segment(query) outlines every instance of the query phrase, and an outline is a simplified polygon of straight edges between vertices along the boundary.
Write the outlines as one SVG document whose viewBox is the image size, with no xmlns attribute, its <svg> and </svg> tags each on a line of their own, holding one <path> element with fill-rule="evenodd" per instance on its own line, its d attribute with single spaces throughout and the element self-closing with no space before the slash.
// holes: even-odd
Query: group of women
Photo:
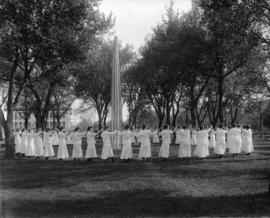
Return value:
<svg viewBox="0 0 270 218">
<path fill-rule="evenodd" d="M 247 125 L 239 126 L 233 126 L 229 129 L 225 129 L 222 125 L 215 129 L 201 127 L 196 130 L 185 127 L 179 127 L 173 130 L 169 129 L 168 125 L 164 125 L 163 129 L 159 131 L 148 130 L 144 124 L 140 130 L 132 131 L 127 125 L 123 131 L 116 131 L 110 132 L 106 126 L 103 130 L 95 132 L 92 127 L 89 127 L 86 132 L 82 132 L 77 127 L 73 132 L 69 133 L 64 129 L 56 130 L 47 129 L 43 132 L 40 128 L 36 131 L 32 130 L 18 130 L 14 133 L 15 151 L 18 157 L 24 156 L 31 157 L 44 157 L 48 159 L 56 156 L 60 160 L 69 158 L 67 144 L 73 144 L 72 158 L 77 161 L 83 158 L 82 143 L 82 138 L 86 136 L 87 148 L 84 157 L 90 160 L 97 158 L 96 145 L 96 137 L 99 136 L 102 138 L 103 144 L 101 155 L 101 159 L 106 160 L 110 158 L 114 161 L 113 144 L 113 140 L 117 140 L 121 143 L 122 147 L 120 159 L 127 161 L 133 157 L 132 149 L 132 145 L 136 144 L 140 144 L 138 158 L 148 162 L 151 157 L 151 138 L 153 143 L 161 143 L 159 156 L 165 160 L 170 156 L 170 146 L 174 138 L 174 143 L 179 145 L 178 154 L 178 158 L 189 158 L 192 156 L 203 158 L 209 156 L 209 148 L 213 148 L 215 154 L 221 157 L 226 153 L 226 149 L 235 156 L 243 152 L 249 154 L 253 151 L 252 132 L 251 128 Z M 57 155 L 54 151 L 54 146 L 58 146 Z"/>
</svg>

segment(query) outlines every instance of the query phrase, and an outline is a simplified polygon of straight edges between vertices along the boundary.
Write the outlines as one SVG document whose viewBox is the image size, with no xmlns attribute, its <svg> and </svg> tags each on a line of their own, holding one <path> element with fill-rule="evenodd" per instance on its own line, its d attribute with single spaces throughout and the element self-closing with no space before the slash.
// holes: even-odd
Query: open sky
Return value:
<svg viewBox="0 0 270 218">
<path fill-rule="evenodd" d="M 166 11 L 165 7 L 170 5 L 170 0 L 102 0 L 100 6 L 100 10 L 107 15 L 112 12 L 116 19 L 115 30 L 116 34 L 123 43 L 133 44 L 134 48 L 137 50 L 144 42 L 145 37 L 152 32 L 152 28 L 156 26 L 161 20 Z M 175 8 L 178 8 L 180 12 L 189 10 L 191 7 L 191 0 L 174 0 L 175 4 Z"/>
</svg>

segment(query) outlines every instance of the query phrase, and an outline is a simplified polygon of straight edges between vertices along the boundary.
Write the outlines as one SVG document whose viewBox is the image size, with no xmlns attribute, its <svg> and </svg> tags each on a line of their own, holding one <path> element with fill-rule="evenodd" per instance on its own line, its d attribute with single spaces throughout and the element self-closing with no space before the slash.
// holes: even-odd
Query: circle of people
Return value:
<svg viewBox="0 0 270 218">
<path fill-rule="evenodd" d="M 221 158 L 226 152 L 227 147 L 229 152 L 235 156 L 243 152 L 249 155 L 253 150 L 252 130 L 249 125 L 237 126 L 233 125 L 230 129 L 225 128 L 221 125 L 214 129 L 201 126 L 199 129 L 192 129 L 184 126 L 175 128 L 174 130 L 170 129 L 168 125 L 164 125 L 163 129 L 159 131 L 148 130 L 144 124 L 139 130 L 134 131 L 126 125 L 123 131 L 109 131 L 108 127 L 96 132 L 92 127 L 88 127 L 87 131 L 83 132 L 77 127 L 72 133 L 68 133 L 65 129 L 53 130 L 47 129 L 43 131 L 39 128 L 35 133 L 33 129 L 29 131 L 25 129 L 21 130 L 16 130 L 14 134 L 15 152 L 18 157 L 26 156 L 27 157 L 45 157 L 46 160 L 55 156 L 53 145 L 58 145 L 57 159 L 69 159 L 67 144 L 73 144 L 72 157 L 76 161 L 83 157 L 82 146 L 82 138 L 86 136 L 87 146 L 84 158 L 90 159 L 97 158 L 96 145 L 96 138 L 100 135 L 103 141 L 103 145 L 100 159 L 105 160 L 110 158 L 114 159 L 112 136 L 116 136 L 121 141 L 122 147 L 120 159 L 127 161 L 133 157 L 132 149 L 132 145 L 136 144 L 140 144 L 138 158 L 148 162 L 151 157 L 151 138 L 153 143 L 160 143 L 161 138 L 161 145 L 159 153 L 159 157 L 165 160 L 169 158 L 171 141 L 173 134 L 175 137 L 175 144 L 179 144 L 178 155 L 179 158 L 190 158 L 192 155 L 203 159 L 209 156 L 209 147 L 214 148 L 214 153 Z M 196 146 L 194 152 L 192 152 L 192 146 Z"/>
</svg>

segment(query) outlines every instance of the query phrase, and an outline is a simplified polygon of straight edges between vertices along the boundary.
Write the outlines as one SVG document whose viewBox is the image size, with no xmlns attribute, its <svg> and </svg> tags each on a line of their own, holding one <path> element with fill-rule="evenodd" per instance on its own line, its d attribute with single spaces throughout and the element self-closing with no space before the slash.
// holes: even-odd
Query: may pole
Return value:
<svg viewBox="0 0 270 218">
<path fill-rule="evenodd" d="M 112 131 L 119 130 L 120 130 L 122 122 L 122 116 L 121 95 L 121 82 L 120 73 L 119 52 L 119 46 L 117 37 L 115 37 L 114 42 L 113 54 L 112 71 L 112 91 L 111 102 L 112 106 L 111 115 L 111 127 Z M 120 147 L 120 141 L 118 137 L 114 136 L 113 138 L 112 136 L 113 148 L 115 149 L 119 149 Z"/>
</svg>

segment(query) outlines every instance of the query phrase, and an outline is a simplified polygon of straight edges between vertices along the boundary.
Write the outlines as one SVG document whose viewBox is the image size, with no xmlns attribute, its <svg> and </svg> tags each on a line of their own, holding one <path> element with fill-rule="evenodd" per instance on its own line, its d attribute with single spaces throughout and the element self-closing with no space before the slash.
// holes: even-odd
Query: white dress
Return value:
<svg viewBox="0 0 270 218">
<path fill-rule="evenodd" d="M 43 133 L 43 140 L 44 152 L 44 156 L 47 157 L 53 157 L 54 155 L 54 151 L 51 140 L 50 133 L 44 132 Z"/>
<path fill-rule="evenodd" d="M 72 144 L 72 136 L 73 135 L 69 134 L 67 136 L 67 141 L 65 142 L 69 145 L 70 144 Z"/>
<path fill-rule="evenodd" d="M 27 145 L 28 143 L 26 155 L 29 156 L 35 156 L 35 148 L 34 139 L 34 135 L 35 134 L 29 133 L 27 135 Z"/>
<path fill-rule="evenodd" d="M 202 130 L 198 131 L 196 135 L 197 137 L 197 144 L 196 148 L 194 152 L 194 156 L 196 156 L 202 158 L 207 157 L 209 154 L 208 145 L 209 147 L 209 142 L 208 137 L 209 133 L 208 130 Z"/>
<path fill-rule="evenodd" d="M 186 129 L 186 131 L 185 129 L 181 135 L 182 141 L 180 145 L 179 146 L 178 157 L 182 158 L 185 157 L 191 157 L 191 153 L 190 138 L 190 130 Z"/>
<path fill-rule="evenodd" d="M 150 138 L 149 136 L 151 135 L 151 131 L 149 130 L 140 130 L 137 134 L 137 138 L 139 143 L 141 143 L 139 151 L 139 159 L 142 158 L 150 158 L 151 156 L 151 147 Z"/>
<path fill-rule="evenodd" d="M 179 144 L 179 146 L 182 142 L 183 131 L 185 130 L 182 129 L 177 129 L 176 134 L 175 144 Z"/>
<path fill-rule="evenodd" d="M 22 153 L 25 154 L 26 154 L 27 148 L 28 147 L 27 140 L 27 133 L 23 132 L 21 135 L 21 144 L 22 148 L 20 149 L 22 149 Z"/>
<path fill-rule="evenodd" d="M 160 134 L 162 137 L 162 142 L 161 147 L 159 153 L 159 157 L 166 158 L 170 157 L 169 156 L 169 151 L 171 140 L 171 134 L 174 132 L 170 130 L 163 130 Z"/>
<path fill-rule="evenodd" d="M 242 140 L 241 133 L 241 129 L 239 128 L 232 128 L 229 132 L 229 134 L 228 132 L 230 142 L 229 143 L 229 152 L 233 154 L 236 154 L 241 153 L 241 140 L 242 142 L 241 138 Z"/>
<path fill-rule="evenodd" d="M 196 130 L 192 130 L 191 139 L 191 145 L 197 145 L 197 136 L 196 138 L 197 131 Z"/>
<path fill-rule="evenodd" d="M 37 157 L 45 156 L 44 155 L 44 151 L 42 139 L 40 136 L 41 133 L 35 133 L 34 136 L 35 152 Z"/>
<path fill-rule="evenodd" d="M 226 151 L 226 142 L 225 138 L 227 131 L 223 129 L 218 128 L 216 131 L 216 145 L 214 149 L 214 153 L 219 155 L 223 155 Z"/>
<path fill-rule="evenodd" d="M 242 142 L 241 151 L 245 152 L 246 153 L 250 153 L 254 151 L 253 145 L 252 134 L 252 130 L 250 129 L 246 130 L 245 128 L 242 132 Z"/>
<path fill-rule="evenodd" d="M 153 143 L 160 143 L 159 138 L 157 130 L 156 132 L 153 132 Z"/>
<path fill-rule="evenodd" d="M 72 137 L 73 145 L 72 158 L 81 158 L 83 157 L 82 148 L 81 143 L 82 145 L 82 137 L 84 133 L 76 132 L 75 132 Z"/>
<path fill-rule="evenodd" d="M 22 146 L 22 142 L 21 137 L 19 132 L 16 132 L 14 136 L 15 148 L 15 153 L 23 153 Z"/>
<path fill-rule="evenodd" d="M 89 130 L 87 133 L 87 148 L 85 156 L 85 158 L 96 158 L 97 156 L 96 148 L 95 143 L 96 143 L 95 139 L 96 133 L 91 133 Z"/>
<path fill-rule="evenodd" d="M 115 135 L 116 132 L 113 132 L 103 131 L 101 135 L 101 136 L 103 140 L 103 144 L 101 158 L 102 159 L 104 160 L 111 157 L 115 157 L 114 156 L 111 143 L 111 136 Z"/>
<path fill-rule="evenodd" d="M 210 133 L 210 140 L 209 147 L 214 148 L 215 148 L 216 144 L 216 139 L 214 130 L 211 130 Z"/>
<path fill-rule="evenodd" d="M 66 134 L 63 132 L 59 132 L 59 144 L 58 148 L 57 157 L 59 159 L 65 159 L 69 158 L 69 156 L 66 143 Z"/>
<path fill-rule="evenodd" d="M 123 144 L 121 153 L 120 158 L 121 159 L 127 159 L 132 158 L 132 138 L 134 138 L 134 134 L 129 130 L 124 130 L 126 131 L 123 131 L 119 134 L 121 138 Z"/>
<path fill-rule="evenodd" d="M 54 133 L 52 136 L 52 144 L 55 145 L 59 145 L 59 138 L 57 133 Z"/>
</svg>

